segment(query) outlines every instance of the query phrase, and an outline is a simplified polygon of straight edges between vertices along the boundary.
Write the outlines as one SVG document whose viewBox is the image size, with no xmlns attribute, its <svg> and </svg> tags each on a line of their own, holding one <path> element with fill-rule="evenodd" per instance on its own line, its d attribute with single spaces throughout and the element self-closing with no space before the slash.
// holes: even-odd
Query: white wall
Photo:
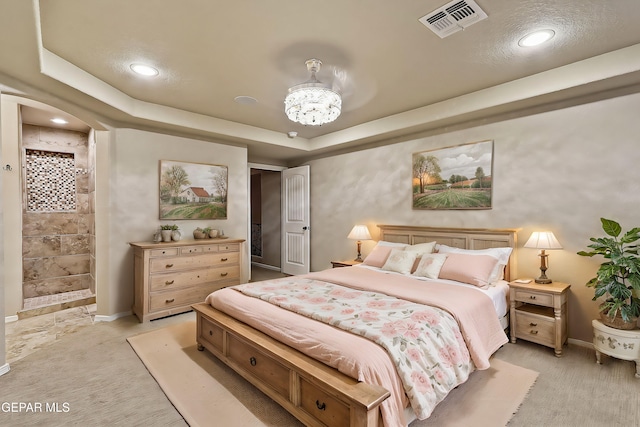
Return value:
<svg viewBox="0 0 640 427">
<path fill-rule="evenodd" d="M 522 228 L 517 237 L 521 248 L 532 231 L 549 229 L 554 232 L 564 249 L 550 252 L 548 277 L 572 284 L 569 311 L 569 337 L 590 342 L 592 334 L 590 323 L 597 315 L 597 303 L 591 301 L 593 291 L 583 285 L 595 274 L 600 260 L 579 257 L 575 252 L 585 249 L 590 237 L 602 235 L 599 217 L 616 219 L 626 230 L 639 225 L 640 193 L 638 189 L 638 165 L 640 161 L 640 95 L 637 94 L 414 140 L 388 146 L 311 161 L 311 178 L 312 270 L 319 270 L 330 267 L 330 260 L 354 258 L 357 245 L 345 237 L 356 222 L 368 224 L 374 240 L 378 235 L 376 224 L 407 224 L 427 226 L 498 228 Z M 489 210 L 463 211 L 441 210 L 411 210 L 411 157 L 414 152 L 446 147 L 484 140 L 494 140 L 493 189 L 493 208 Z M 520 248 L 518 252 L 517 267 L 519 276 L 538 277 L 539 259 L 535 250 Z M 363 255 L 368 254 L 375 242 L 363 242 Z"/>
</svg>

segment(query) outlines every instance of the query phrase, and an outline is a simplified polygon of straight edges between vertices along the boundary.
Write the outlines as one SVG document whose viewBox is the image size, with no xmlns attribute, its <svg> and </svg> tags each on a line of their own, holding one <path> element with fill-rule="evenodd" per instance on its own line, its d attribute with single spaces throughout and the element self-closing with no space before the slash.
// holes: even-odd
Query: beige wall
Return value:
<svg viewBox="0 0 640 427">
<path fill-rule="evenodd" d="M 591 301 L 592 289 L 583 286 L 595 273 L 600 261 L 577 256 L 576 252 L 585 248 L 591 236 L 601 236 L 599 217 L 607 217 L 619 221 L 625 230 L 639 225 L 640 194 L 637 190 L 640 159 L 640 94 L 585 105 L 418 139 L 393 145 L 311 161 L 311 179 L 312 271 L 328 268 L 332 259 L 351 259 L 356 253 L 355 243 L 345 238 L 355 223 L 367 223 L 375 240 L 378 235 L 376 224 L 409 224 L 427 226 L 519 228 L 518 275 L 532 277 L 539 275 L 539 259 L 535 250 L 521 248 L 532 231 L 549 229 L 554 232 L 564 249 L 550 252 L 548 277 L 572 284 L 569 311 L 569 337 L 589 342 L 592 338 L 590 321 L 597 316 L 597 303 Z M 493 189 L 493 209 L 477 211 L 411 210 L 411 154 L 416 152 L 484 140 L 494 140 Z M 363 255 L 368 254 L 375 242 L 363 242 Z"/>
<path fill-rule="evenodd" d="M 210 226 L 223 229 L 227 236 L 247 239 L 248 194 L 246 149 L 131 129 L 117 129 L 109 151 L 110 158 L 109 166 L 109 204 L 96 207 L 96 228 L 107 220 L 109 232 L 108 257 L 108 308 L 101 305 L 101 276 L 98 272 L 98 313 L 111 315 L 130 311 L 133 300 L 133 254 L 127 242 L 152 240 L 153 234 L 160 224 L 167 222 L 159 220 L 159 160 L 169 160 L 209 164 L 227 165 L 229 182 L 228 191 L 228 218 L 224 220 L 190 220 L 170 221 L 179 225 L 183 239 L 193 239 L 192 231 L 197 227 Z M 245 243 L 243 278 L 248 278 L 248 251 Z M 101 175 L 100 151 L 98 151 L 97 178 Z M 97 205 L 103 199 L 97 181 Z M 98 246 L 97 251 L 99 258 L 101 253 Z"/>
</svg>

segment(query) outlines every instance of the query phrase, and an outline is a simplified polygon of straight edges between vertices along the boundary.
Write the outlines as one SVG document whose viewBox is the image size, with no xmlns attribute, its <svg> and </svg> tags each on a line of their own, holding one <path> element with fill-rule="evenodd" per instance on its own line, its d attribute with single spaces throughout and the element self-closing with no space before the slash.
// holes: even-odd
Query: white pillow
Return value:
<svg viewBox="0 0 640 427">
<path fill-rule="evenodd" d="M 504 269 L 508 263 L 512 248 L 508 247 L 489 248 L 485 249 L 475 250 L 463 249 L 440 244 L 436 248 L 438 253 L 459 253 L 473 255 L 488 255 L 497 259 L 498 261 L 491 273 L 489 277 L 489 283 L 493 283 L 499 280 L 502 280 L 504 276 Z"/>
<path fill-rule="evenodd" d="M 392 271 L 404 274 L 408 274 L 411 272 L 414 262 L 416 258 L 415 253 L 409 251 L 405 251 L 399 248 L 393 248 L 390 253 L 384 265 L 382 266 L 382 270 Z"/>
<path fill-rule="evenodd" d="M 436 242 L 434 241 L 432 242 L 431 242 L 405 246 L 404 250 L 407 251 L 416 252 L 416 256 L 418 257 L 424 254 L 426 254 L 433 253 Z"/>
<path fill-rule="evenodd" d="M 440 271 L 448 256 L 448 254 L 431 253 L 429 254 L 424 254 L 420 260 L 417 268 L 413 275 L 418 276 L 425 277 L 433 279 L 437 279 L 439 275 Z"/>
</svg>

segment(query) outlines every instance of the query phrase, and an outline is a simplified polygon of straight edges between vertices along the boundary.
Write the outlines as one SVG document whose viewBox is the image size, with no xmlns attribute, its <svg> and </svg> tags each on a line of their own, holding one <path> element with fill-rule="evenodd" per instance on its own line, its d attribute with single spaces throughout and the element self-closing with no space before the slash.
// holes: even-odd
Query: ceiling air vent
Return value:
<svg viewBox="0 0 640 427">
<path fill-rule="evenodd" d="M 487 14 L 472 0 L 463 0 L 461 1 L 455 0 L 426 15 L 419 19 L 420 22 L 430 29 L 440 37 L 443 38 L 464 29 L 473 24 L 487 18 Z"/>
</svg>

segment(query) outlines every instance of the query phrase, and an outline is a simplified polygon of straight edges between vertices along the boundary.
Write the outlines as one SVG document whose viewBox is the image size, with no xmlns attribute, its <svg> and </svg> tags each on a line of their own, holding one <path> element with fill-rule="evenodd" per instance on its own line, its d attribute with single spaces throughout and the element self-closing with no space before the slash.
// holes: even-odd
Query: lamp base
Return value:
<svg viewBox="0 0 640 427">
<path fill-rule="evenodd" d="M 552 282 L 552 280 L 546 277 L 540 277 L 535 279 L 535 283 L 542 284 L 551 284 Z"/>
</svg>

